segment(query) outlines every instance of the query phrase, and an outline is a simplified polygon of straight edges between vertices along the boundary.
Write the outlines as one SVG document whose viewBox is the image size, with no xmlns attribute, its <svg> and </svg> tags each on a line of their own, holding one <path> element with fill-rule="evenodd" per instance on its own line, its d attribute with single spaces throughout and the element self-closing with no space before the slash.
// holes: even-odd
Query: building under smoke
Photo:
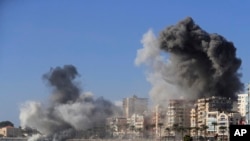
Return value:
<svg viewBox="0 0 250 141">
<path fill-rule="evenodd" d="M 138 50 L 135 62 L 136 65 L 144 64 L 148 67 L 147 80 L 151 83 L 152 87 L 149 93 L 154 104 L 165 105 L 167 100 L 183 98 L 193 100 L 200 98 L 214 96 L 228 97 L 236 101 L 236 93 L 242 90 L 243 86 L 240 80 L 241 75 L 238 71 L 241 65 L 241 59 L 238 58 L 236 54 L 236 48 L 232 42 L 227 40 L 225 37 L 216 33 L 209 33 L 196 24 L 191 17 L 187 17 L 176 24 L 167 27 L 161 31 L 158 37 L 153 34 L 152 29 L 144 35 L 142 40 L 143 48 Z"/>
<path fill-rule="evenodd" d="M 202 125 L 206 125 L 207 121 L 207 116 L 209 112 L 231 112 L 233 108 L 233 103 L 232 99 L 224 97 L 219 97 L 211 96 L 213 97 L 203 98 L 198 99 L 194 105 L 194 107 L 191 111 L 191 117 L 190 121 L 194 123 L 192 125 L 196 127 L 201 127 Z"/>
<path fill-rule="evenodd" d="M 140 98 L 134 95 L 133 97 L 124 98 L 123 101 L 123 113 L 126 118 L 130 118 L 133 114 L 141 114 L 141 116 L 144 112 L 148 110 L 148 99 L 146 98 Z"/>
<path fill-rule="evenodd" d="M 47 102 L 46 105 L 40 102 L 32 101 L 27 102 L 23 104 L 20 110 L 20 119 L 22 127 L 28 127 L 35 128 L 45 136 L 41 137 L 37 137 L 36 140 L 43 138 L 49 138 L 49 140 L 63 141 L 69 138 L 74 138 L 77 134 L 84 133 L 88 133 L 88 135 L 85 134 L 78 137 L 90 137 L 94 135 L 101 135 L 105 134 L 106 120 L 110 116 L 114 115 L 118 108 L 109 101 L 101 97 L 99 98 L 94 98 L 91 92 L 87 92 L 83 93 L 81 89 L 76 80 L 77 76 L 79 76 L 77 69 L 71 65 L 66 65 L 63 67 L 57 67 L 46 73 L 43 77 L 46 81 L 52 87 L 53 91 L 50 97 L 50 101 Z"/>
</svg>

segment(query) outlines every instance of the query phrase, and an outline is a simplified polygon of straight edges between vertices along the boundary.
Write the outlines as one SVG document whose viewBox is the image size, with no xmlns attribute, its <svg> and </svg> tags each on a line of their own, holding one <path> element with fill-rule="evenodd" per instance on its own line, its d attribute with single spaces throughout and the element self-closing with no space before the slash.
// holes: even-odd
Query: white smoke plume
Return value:
<svg viewBox="0 0 250 141">
<path fill-rule="evenodd" d="M 35 141 L 39 140 L 42 136 L 39 134 L 34 134 L 36 135 L 32 135 L 32 136 L 28 138 L 28 141 Z"/>
<path fill-rule="evenodd" d="M 169 79 L 173 80 L 175 78 L 165 77 L 167 76 L 171 76 L 170 73 L 172 72 L 167 72 L 166 69 L 171 66 L 171 61 L 166 59 L 166 56 L 163 55 L 161 51 L 159 46 L 159 42 L 158 40 L 151 29 L 146 33 L 144 34 L 142 39 L 141 42 L 143 46 L 143 48 L 137 51 L 137 55 L 135 60 L 135 64 L 138 66 L 142 65 L 146 65 L 147 69 L 146 75 L 147 79 L 147 80 L 152 86 L 152 87 L 149 93 L 151 98 L 152 99 L 154 104 L 159 104 L 164 106 L 165 105 L 167 100 L 171 98 L 179 98 L 183 95 L 181 95 L 182 91 L 178 90 L 176 86 L 171 84 L 168 80 Z M 169 73 L 168 75 L 165 73 Z"/>
<path fill-rule="evenodd" d="M 27 127 L 36 129 L 44 136 L 38 139 L 42 141 L 42 138 L 50 138 L 50 140 L 58 141 L 62 141 L 66 139 L 74 137 L 74 132 L 81 130 L 83 131 L 89 129 L 98 127 L 98 128 L 106 126 L 106 119 L 111 116 L 115 114 L 119 109 L 115 105 L 101 97 L 96 99 L 91 92 L 87 92 L 80 94 L 80 90 L 74 81 L 75 77 L 78 73 L 75 67 L 70 65 L 67 65 L 62 68 L 58 67 L 54 69 L 50 72 L 45 75 L 50 85 L 55 88 L 50 99 L 48 106 L 38 101 L 28 101 L 20 107 L 20 116 L 19 116 L 22 127 Z M 30 139 L 37 139 L 37 136 Z"/>
</svg>

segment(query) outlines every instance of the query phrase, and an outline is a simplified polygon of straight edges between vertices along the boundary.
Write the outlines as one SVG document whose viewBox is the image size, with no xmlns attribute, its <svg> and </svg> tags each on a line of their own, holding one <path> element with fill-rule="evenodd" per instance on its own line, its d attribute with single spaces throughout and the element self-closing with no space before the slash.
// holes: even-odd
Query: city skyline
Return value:
<svg viewBox="0 0 250 141">
<path fill-rule="evenodd" d="M 188 16 L 192 17 L 196 23 L 210 33 L 217 33 L 222 35 L 228 40 L 233 42 L 237 49 L 237 56 L 243 61 L 239 72 L 243 73 L 242 82 L 246 83 L 250 81 L 250 68 L 248 63 L 250 50 L 247 46 L 248 36 L 250 29 L 246 28 L 249 24 L 249 20 L 247 18 L 249 11 L 247 6 L 249 2 L 242 3 L 232 2 L 225 4 L 221 1 L 216 4 L 209 2 L 195 3 L 197 2 L 146 2 L 142 3 L 138 2 L 127 3 L 115 2 L 110 3 L 100 2 L 99 3 L 78 1 L 71 2 L 67 1 L 60 2 L 56 1 L 51 2 L 47 1 L 28 1 L 10 1 L 3 1 L 0 6 L 1 10 L 0 57 L 0 71 L 1 99 L 5 99 L 1 103 L 1 107 L 8 107 L 9 111 L 0 111 L 0 121 L 8 120 L 12 121 L 16 126 L 19 126 L 19 106 L 26 101 L 32 100 L 45 102 L 51 93 L 51 87 L 47 86 L 42 77 L 46 73 L 52 68 L 69 64 L 75 65 L 80 75 L 78 79 L 82 88 L 85 92 L 90 91 L 97 97 L 104 97 L 114 102 L 133 95 L 149 98 L 149 93 L 151 86 L 145 75 L 146 71 L 144 67 L 137 67 L 134 63 L 136 56 L 137 50 L 142 48 L 141 40 L 146 32 L 151 29 L 156 36 L 162 30 L 171 25 L 173 25 Z M 235 5 L 239 8 L 233 10 Z"/>
</svg>

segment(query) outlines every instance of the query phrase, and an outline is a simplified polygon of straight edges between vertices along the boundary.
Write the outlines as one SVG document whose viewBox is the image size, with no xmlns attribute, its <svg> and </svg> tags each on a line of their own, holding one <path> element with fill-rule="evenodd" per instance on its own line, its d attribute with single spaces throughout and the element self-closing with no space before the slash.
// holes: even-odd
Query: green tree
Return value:
<svg viewBox="0 0 250 141">
<path fill-rule="evenodd" d="M 227 127 L 225 126 L 220 126 L 219 129 L 221 130 L 222 134 L 222 141 L 224 141 L 224 134 L 226 131 Z"/>
<path fill-rule="evenodd" d="M 201 129 L 204 133 L 204 136 L 206 140 L 206 136 L 207 130 L 209 127 L 205 125 L 201 125 Z"/>
<path fill-rule="evenodd" d="M 161 141 L 161 131 L 163 124 L 164 123 L 158 123 L 158 125 L 160 129 L 159 133 L 160 137 L 160 141 Z"/>
<path fill-rule="evenodd" d="M 197 141 L 199 137 L 198 136 L 198 131 L 201 129 L 198 127 L 194 127 L 195 133 L 196 131 Z"/>
<path fill-rule="evenodd" d="M 192 141 L 192 137 L 189 135 L 185 135 L 183 138 L 184 141 Z"/>
<path fill-rule="evenodd" d="M 176 140 L 176 136 L 178 131 L 179 131 L 179 125 L 178 124 L 174 124 L 172 127 L 172 129 L 174 132 L 175 133 L 174 140 Z"/>
<path fill-rule="evenodd" d="M 188 135 L 191 136 L 191 130 L 194 128 L 190 127 L 187 127 L 186 130 L 188 130 Z"/>
<path fill-rule="evenodd" d="M 181 125 L 178 129 L 179 132 L 180 130 L 181 134 L 181 138 L 183 138 L 184 133 L 186 130 L 186 128 L 182 126 Z"/>
<path fill-rule="evenodd" d="M 10 126 L 14 127 L 14 124 L 12 122 L 8 121 L 4 121 L 0 122 L 0 128 L 7 127 L 5 126 Z"/>
<path fill-rule="evenodd" d="M 212 122 L 212 124 L 214 128 L 214 135 L 215 137 L 216 133 L 215 127 L 219 124 L 216 122 Z"/>
<path fill-rule="evenodd" d="M 169 138 L 171 129 L 167 127 L 166 129 L 165 127 L 165 131 L 167 134 L 167 140 Z"/>
</svg>

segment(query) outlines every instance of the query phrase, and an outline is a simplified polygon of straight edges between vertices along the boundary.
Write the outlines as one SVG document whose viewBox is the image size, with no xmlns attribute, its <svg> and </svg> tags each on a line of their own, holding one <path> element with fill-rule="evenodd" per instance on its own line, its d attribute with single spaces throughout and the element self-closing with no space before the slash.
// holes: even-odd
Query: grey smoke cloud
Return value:
<svg viewBox="0 0 250 141">
<path fill-rule="evenodd" d="M 55 141 L 61 141 L 73 137 L 75 130 L 85 130 L 90 129 L 94 127 L 104 127 L 106 122 L 106 118 L 111 116 L 119 111 L 119 109 L 109 101 L 101 97 L 96 99 L 91 92 L 82 92 L 75 82 L 76 77 L 79 76 L 75 67 L 71 65 L 66 65 L 63 67 L 57 67 L 44 75 L 45 80 L 54 88 L 52 95 L 52 100 L 46 105 L 40 102 L 34 101 L 29 101 L 23 104 L 20 109 L 20 119 L 22 127 L 28 127 L 35 128 L 42 133 L 49 137 Z M 37 138 L 41 139 L 41 136 L 35 136 L 33 139 L 37 140 Z"/>
<path fill-rule="evenodd" d="M 55 88 L 55 92 L 53 93 L 52 98 L 53 102 L 58 103 L 66 103 L 70 101 L 74 102 L 74 101 L 78 99 L 80 91 L 80 90 L 73 80 L 79 75 L 76 68 L 74 66 L 70 65 L 66 65 L 62 68 L 61 67 L 57 67 L 54 69 L 52 68 L 50 72 L 45 74 L 43 77 L 43 78 L 47 80 L 49 84 Z"/>
<path fill-rule="evenodd" d="M 236 93 L 243 89 L 243 85 L 240 81 L 240 74 L 237 72 L 241 65 L 241 61 L 236 55 L 236 49 L 233 43 L 227 40 L 222 36 L 218 34 L 210 34 L 205 31 L 195 24 L 192 18 L 188 17 L 177 24 L 166 28 L 166 29 L 161 32 L 159 38 L 160 48 L 170 54 L 170 59 L 172 63 L 170 68 L 176 78 L 177 78 L 175 82 L 178 85 L 183 88 L 187 88 L 191 89 L 192 95 L 200 97 L 213 96 L 223 96 L 232 98 L 236 98 Z"/>
<path fill-rule="evenodd" d="M 147 66 L 147 80 L 151 83 L 152 87 L 149 93 L 154 103 L 165 105 L 167 100 L 177 98 L 196 99 L 194 98 L 213 96 L 223 96 L 232 98 L 236 98 L 236 93 L 243 89 L 243 85 L 240 80 L 241 73 L 237 73 L 242 61 L 236 56 L 236 49 L 233 43 L 227 40 L 222 36 L 218 34 L 212 34 L 208 33 L 202 29 L 194 22 L 192 18 L 188 17 L 175 25 L 168 26 L 165 30 L 161 31 L 157 38 L 150 29 L 144 36 L 142 40 L 143 48 L 138 50 L 135 63 L 138 66 L 143 64 Z"/>
</svg>

